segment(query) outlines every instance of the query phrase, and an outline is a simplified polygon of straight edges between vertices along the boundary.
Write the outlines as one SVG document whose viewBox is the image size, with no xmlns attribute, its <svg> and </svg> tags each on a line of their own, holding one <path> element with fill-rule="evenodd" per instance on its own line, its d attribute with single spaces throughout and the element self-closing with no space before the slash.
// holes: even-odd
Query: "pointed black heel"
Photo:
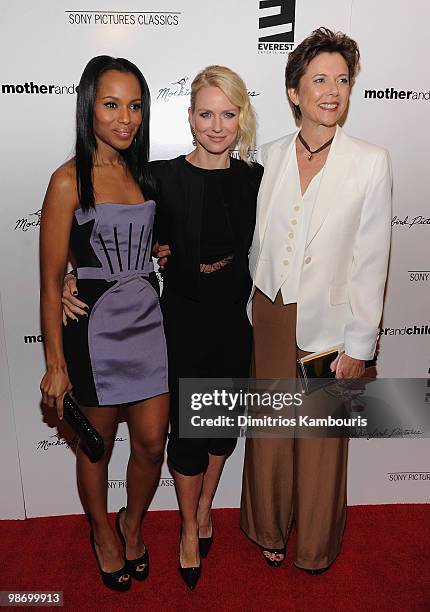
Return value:
<svg viewBox="0 0 430 612">
<path fill-rule="evenodd" d="M 178 565 L 179 572 L 183 580 L 189 589 L 193 590 L 197 584 L 201 574 L 201 563 L 199 566 L 184 568 L 181 566 L 180 557 L 180 551 L 179 554 L 179 567 Z M 180 538 L 179 545 L 181 544 L 182 536 L 182 527 L 180 530 Z"/>
<path fill-rule="evenodd" d="M 325 572 L 330 568 L 328 567 L 324 567 L 326 568 L 312 569 L 305 569 L 303 568 L 306 573 L 313 575 L 317 575 L 321 574 Z"/>
<path fill-rule="evenodd" d="M 213 528 L 213 524 L 211 522 L 211 536 L 203 538 L 199 537 L 199 552 L 201 557 L 206 558 L 212 545 L 214 536 Z"/>
<path fill-rule="evenodd" d="M 120 592 L 125 592 L 131 589 L 131 577 L 125 564 L 120 570 L 112 572 L 105 572 L 101 567 L 96 551 L 93 531 L 91 528 L 90 535 L 90 543 L 94 553 L 103 583 L 107 588 Z"/>
<path fill-rule="evenodd" d="M 145 553 L 137 559 L 129 560 L 126 556 L 126 541 L 121 529 L 120 520 L 120 514 L 126 510 L 124 506 L 118 512 L 116 516 L 115 526 L 123 547 L 124 554 L 127 570 L 134 579 L 141 581 L 145 580 L 148 576 L 149 572 L 149 554 L 145 545 Z M 144 566 L 141 570 L 140 566 Z"/>
<path fill-rule="evenodd" d="M 281 549 L 272 549 L 265 547 L 260 546 L 265 560 L 268 564 L 270 566 L 275 568 L 280 567 L 285 559 L 286 551 L 286 546 Z M 268 557 L 263 553 L 268 552 L 272 554 L 278 555 L 282 554 L 283 555 L 283 559 L 279 560 L 273 559 L 273 560 Z"/>
</svg>

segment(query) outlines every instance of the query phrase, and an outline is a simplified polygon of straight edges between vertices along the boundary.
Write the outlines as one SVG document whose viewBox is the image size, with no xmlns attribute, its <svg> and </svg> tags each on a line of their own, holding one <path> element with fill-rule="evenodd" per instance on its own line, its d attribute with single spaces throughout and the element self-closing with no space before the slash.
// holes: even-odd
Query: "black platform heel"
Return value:
<svg viewBox="0 0 430 612">
<path fill-rule="evenodd" d="M 268 564 L 269 566 L 274 567 L 280 567 L 284 560 L 285 560 L 286 552 L 286 546 L 281 549 L 272 549 L 265 547 L 261 546 L 262 553 L 265 560 Z M 283 555 L 283 559 L 279 560 L 273 560 L 268 558 L 264 553 L 264 552 L 268 552 L 274 554 L 281 554 Z"/>
<path fill-rule="evenodd" d="M 214 534 L 213 533 L 213 525 L 211 522 L 212 530 L 211 536 L 203 538 L 199 537 L 199 552 L 201 557 L 206 558 L 212 545 L 213 541 Z"/>
<path fill-rule="evenodd" d="M 201 574 L 201 563 L 199 566 L 184 568 L 181 566 L 180 557 L 180 551 L 178 560 L 179 562 L 178 568 L 181 576 L 183 580 L 189 589 L 193 590 L 197 584 Z M 179 546 L 182 539 L 182 526 L 180 532 L 180 537 Z"/>
<path fill-rule="evenodd" d="M 107 588 L 120 592 L 125 592 L 129 590 L 131 586 L 131 577 L 125 564 L 120 570 L 112 572 L 105 572 L 101 567 L 96 551 L 93 531 L 91 528 L 90 533 L 90 543 L 94 553 L 103 583 Z"/>
<path fill-rule="evenodd" d="M 126 510 L 125 506 L 117 512 L 115 524 L 117 532 L 122 544 L 123 548 L 126 565 L 128 571 L 134 579 L 141 581 L 145 580 L 148 576 L 149 572 L 149 554 L 145 545 L 145 553 L 137 559 L 129 560 L 126 556 L 126 541 L 121 529 L 120 520 L 120 514 Z M 144 565 L 144 569 L 139 569 L 139 567 Z"/>
</svg>

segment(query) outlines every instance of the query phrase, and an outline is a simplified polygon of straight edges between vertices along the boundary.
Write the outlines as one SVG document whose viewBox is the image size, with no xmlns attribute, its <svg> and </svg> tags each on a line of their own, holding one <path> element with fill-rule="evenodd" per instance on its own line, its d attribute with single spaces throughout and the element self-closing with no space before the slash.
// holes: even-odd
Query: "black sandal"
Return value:
<svg viewBox="0 0 430 612">
<path fill-rule="evenodd" d="M 286 555 L 286 546 L 281 549 L 272 549 L 265 547 L 261 546 L 262 553 L 265 560 L 268 564 L 269 566 L 274 567 L 280 567 L 284 560 Z M 283 555 L 283 558 L 279 560 L 275 559 L 271 559 L 267 556 L 265 554 L 266 552 L 277 555 Z"/>
</svg>

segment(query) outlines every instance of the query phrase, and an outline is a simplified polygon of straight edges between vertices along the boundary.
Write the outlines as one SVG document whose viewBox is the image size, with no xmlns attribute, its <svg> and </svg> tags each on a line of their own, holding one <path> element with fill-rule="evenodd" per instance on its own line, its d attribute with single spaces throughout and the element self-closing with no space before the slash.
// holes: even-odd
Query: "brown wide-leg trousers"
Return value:
<svg viewBox="0 0 430 612">
<path fill-rule="evenodd" d="M 246 443 L 241 506 L 241 526 L 248 537 L 264 548 L 280 549 L 285 546 L 294 521 L 297 533 L 297 545 L 295 559 L 296 566 L 306 569 L 319 569 L 329 566 L 339 553 L 346 519 L 346 484 L 348 440 L 336 438 L 248 438 Z M 296 377 L 296 359 L 306 354 L 296 347 L 296 304 L 284 305 L 279 293 L 274 303 L 257 289 L 253 301 L 254 354 L 255 378 L 260 379 L 280 378 L 291 379 Z"/>
</svg>

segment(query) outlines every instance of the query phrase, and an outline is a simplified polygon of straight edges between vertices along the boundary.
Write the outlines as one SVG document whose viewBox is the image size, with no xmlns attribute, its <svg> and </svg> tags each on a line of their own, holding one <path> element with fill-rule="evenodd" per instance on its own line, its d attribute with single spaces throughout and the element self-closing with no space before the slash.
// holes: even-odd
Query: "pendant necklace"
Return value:
<svg viewBox="0 0 430 612">
<path fill-rule="evenodd" d="M 329 146 L 332 142 L 334 138 L 334 136 L 324 144 L 320 147 L 314 151 L 312 151 L 308 144 L 304 139 L 299 131 L 298 136 L 298 137 L 300 141 L 308 152 L 309 152 L 308 159 L 310 162 L 314 155 L 320 152 Z"/>
</svg>

